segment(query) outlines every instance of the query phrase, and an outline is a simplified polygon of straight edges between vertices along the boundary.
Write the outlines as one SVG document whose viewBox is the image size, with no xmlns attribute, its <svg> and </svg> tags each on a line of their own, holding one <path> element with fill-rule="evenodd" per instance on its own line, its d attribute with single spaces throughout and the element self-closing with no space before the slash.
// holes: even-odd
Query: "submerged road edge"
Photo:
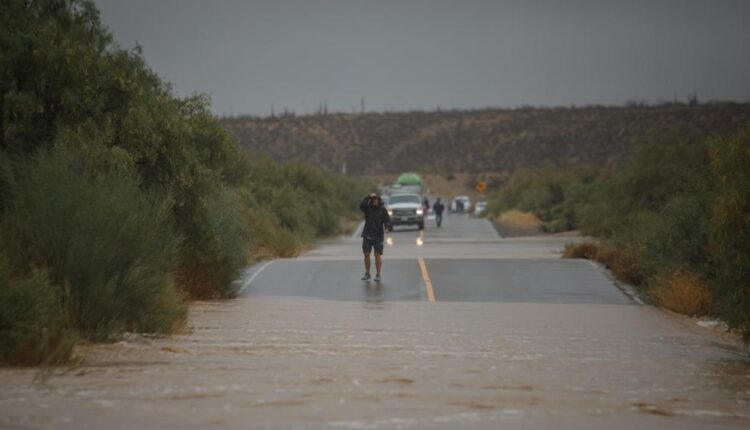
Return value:
<svg viewBox="0 0 750 430">
<path fill-rule="evenodd" d="M 237 292 L 237 296 L 240 296 L 250 285 L 253 281 L 262 271 L 273 263 L 278 260 L 272 260 L 267 262 L 262 265 L 255 271 L 253 273 L 243 284 L 241 288 Z"/>
</svg>

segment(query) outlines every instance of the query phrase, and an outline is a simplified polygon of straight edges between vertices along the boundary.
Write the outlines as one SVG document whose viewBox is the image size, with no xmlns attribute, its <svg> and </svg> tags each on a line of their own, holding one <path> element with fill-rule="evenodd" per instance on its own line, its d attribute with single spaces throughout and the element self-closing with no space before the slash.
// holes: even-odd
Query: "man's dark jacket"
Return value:
<svg viewBox="0 0 750 430">
<path fill-rule="evenodd" d="M 390 225 L 390 218 L 381 198 L 379 206 L 372 206 L 370 197 L 369 196 L 362 200 L 359 206 L 364 214 L 365 220 L 365 224 L 361 235 L 362 237 L 374 240 L 383 240 L 384 236 L 384 226 Z"/>
</svg>

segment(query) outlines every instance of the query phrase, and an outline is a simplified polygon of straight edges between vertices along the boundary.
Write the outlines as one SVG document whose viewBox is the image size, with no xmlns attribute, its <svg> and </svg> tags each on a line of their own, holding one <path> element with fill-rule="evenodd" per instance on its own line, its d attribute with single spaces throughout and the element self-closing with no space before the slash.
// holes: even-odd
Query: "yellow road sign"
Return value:
<svg viewBox="0 0 750 430">
<path fill-rule="evenodd" d="M 487 190 L 487 186 L 486 182 L 481 181 L 476 184 L 475 188 L 477 192 L 482 193 Z"/>
</svg>

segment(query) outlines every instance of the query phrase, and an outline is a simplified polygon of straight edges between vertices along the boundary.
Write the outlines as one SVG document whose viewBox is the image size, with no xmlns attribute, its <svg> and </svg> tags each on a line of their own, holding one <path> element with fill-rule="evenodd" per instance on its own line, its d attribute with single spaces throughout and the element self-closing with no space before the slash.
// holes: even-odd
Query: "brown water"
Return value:
<svg viewBox="0 0 750 430">
<path fill-rule="evenodd" d="M 44 382 L 34 382 L 35 370 L 4 369 L 0 373 L 0 428 L 116 429 L 149 428 L 447 428 L 750 428 L 750 368 L 742 352 L 734 343 L 696 325 L 694 321 L 641 305 L 617 305 L 516 303 L 353 302 L 271 297 L 195 304 L 191 310 L 191 332 L 168 339 L 147 339 L 136 335 L 121 343 L 81 347 L 84 365 L 56 372 Z"/>
</svg>

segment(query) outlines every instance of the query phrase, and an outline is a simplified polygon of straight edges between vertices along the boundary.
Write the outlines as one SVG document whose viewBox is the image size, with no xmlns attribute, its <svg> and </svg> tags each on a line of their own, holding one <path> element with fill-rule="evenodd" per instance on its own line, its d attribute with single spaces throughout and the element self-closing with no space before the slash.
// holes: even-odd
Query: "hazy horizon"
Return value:
<svg viewBox="0 0 750 430">
<path fill-rule="evenodd" d="M 651 103 L 681 101 L 696 92 L 700 101 L 750 101 L 750 27 L 745 23 L 750 14 L 750 1 L 639 0 L 635 1 L 475 0 L 460 2 L 415 0 L 399 2 L 329 1 L 153 0 L 95 0 L 103 20 L 123 48 L 140 44 L 149 67 L 172 84 L 176 94 L 183 96 L 198 92 L 210 94 L 215 114 L 232 116 L 277 114 L 287 110 L 300 114 L 313 113 L 326 103 L 329 112 L 360 111 L 362 98 L 367 111 L 447 110 L 466 109 L 603 105 L 622 105 L 632 101 Z"/>
</svg>

